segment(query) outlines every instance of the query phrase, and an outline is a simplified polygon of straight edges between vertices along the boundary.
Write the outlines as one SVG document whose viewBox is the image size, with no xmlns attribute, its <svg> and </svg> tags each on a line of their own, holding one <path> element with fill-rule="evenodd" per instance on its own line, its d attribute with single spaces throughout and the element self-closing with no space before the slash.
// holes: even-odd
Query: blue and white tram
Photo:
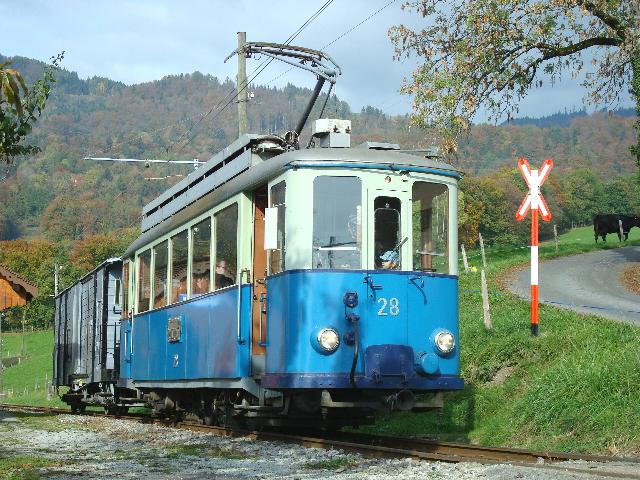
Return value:
<svg viewBox="0 0 640 480">
<path fill-rule="evenodd" d="M 456 169 L 432 157 L 401 151 L 395 145 L 368 143 L 350 148 L 350 122 L 322 119 L 314 125 L 317 148 L 293 149 L 279 136 L 246 134 L 144 208 L 141 235 L 123 255 L 124 306 L 120 334 L 119 388 L 134 392 L 158 412 L 183 412 L 198 415 L 207 423 L 243 423 L 267 425 L 307 424 L 328 426 L 355 425 L 369 421 L 377 411 L 440 407 L 441 392 L 463 388 L 459 372 L 457 246 L 457 185 L 460 175 Z M 414 393 L 431 393 L 417 403 Z"/>
</svg>

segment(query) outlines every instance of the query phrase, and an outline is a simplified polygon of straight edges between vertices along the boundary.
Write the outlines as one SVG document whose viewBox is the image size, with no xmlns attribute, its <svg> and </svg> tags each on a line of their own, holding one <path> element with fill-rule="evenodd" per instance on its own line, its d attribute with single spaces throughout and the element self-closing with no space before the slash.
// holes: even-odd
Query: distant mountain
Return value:
<svg viewBox="0 0 640 480">
<path fill-rule="evenodd" d="M 565 108 L 565 112 L 559 112 L 548 116 L 544 116 L 535 118 L 531 117 L 526 117 L 516 118 L 503 122 L 502 125 L 534 125 L 540 127 L 569 127 L 576 118 L 580 118 L 588 116 L 586 109 L 568 112 Z M 609 111 L 605 110 L 600 110 L 599 113 L 608 113 L 614 115 L 625 117 L 635 117 L 635 109 L 631 108 L 620 108 L 618 109 Z"/>
<path fill-rule="evenodd" d="M 14 166 L 0 168 L 0 239 L 23 237 L 66 241 L 137 224 L 141 207 L 185 174 L 189 172 L 189 166 L 154 166 L 148 169 L 136 164 L 93 163 L 81 159 L 86 156 L 99 156 L 206 160 L 237 138 L 237 116 L 233 81 L 200 72 L 168 76 L 159 80 L 130 86 L 102 77 L 80 79 L 76 72 L 61 70 L 44 114 L 31 135 L 30 141 L 39 145 L 43 151 L 32 158 L 18 159 Z M 504 126 L 478 125 L 473 127 L 469 138 L 461 140 L 458 154 L 445 159 L 471 174 L 482 174 L 506 167 L 513 168 L 515 159 L 522 154 L 531 159 L 553 158 L 558 172 L 587 167 L 604 179 L 635 173 L 636 167 L 627 147 L 634 142 L 633 118 L 624 111 L 610 114 L 575 112 L 539 119 L 520 119 Z M 424 148 L 438 143 L 434 133 L 409 126 L 409 115 L 391 116 L 372 105 L 354 113 L 346 102 L 332 96 L 327 105 L 328 116 L 352 119 L 352 146 L 367 140 L 398 143 L 405 148 Z M 252 98 L 248 105 L 249 130 L 258 133 L 283 133 L 293 128 L 310 98 L 311 90 L 288 84 L 284 89 L 251 84 Z M 13 57 L 14 65 L 30 83 L 42 76 L 45 63 L 21 57 Z M 309 119 L 317 118 L 323 97 Z M 170 177 L 165 180 L 146 181 L 145 177 Z M 308 138 L 309 125 L 302 137 Z"/>
</svg>

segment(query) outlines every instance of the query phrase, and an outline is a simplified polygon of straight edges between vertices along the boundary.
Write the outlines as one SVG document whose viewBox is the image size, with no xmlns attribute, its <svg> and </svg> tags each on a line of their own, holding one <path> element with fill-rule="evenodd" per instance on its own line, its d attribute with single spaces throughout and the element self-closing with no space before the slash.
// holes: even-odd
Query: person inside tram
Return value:
<svg viewBox="0 0 640 480">
<path fill-rule="evenodd" d="M 192 287 L 194 296 L 204 294 L 209 292 L 209 272 L 208 268 L 198 268 L 198 266 L 194 266 L 194 270 L 193 285 Z"/>
<path fill-rule="evenodd" d="M 389 250 L 379 257 L 382 263 L 380 267 L 384 270 L 395 270 L 399 269 L 400 265 L 399 253 L 393 250 Z"/>
<path fill-rule="evenodd" d="M 229 272 L 228 268 L 227 263 L 224 259 L 221 259 L 216 262 L 215 273 L 215 283 L 216 289 L 223 288 L 234 285 L 234 280 Z"/>
</svg>

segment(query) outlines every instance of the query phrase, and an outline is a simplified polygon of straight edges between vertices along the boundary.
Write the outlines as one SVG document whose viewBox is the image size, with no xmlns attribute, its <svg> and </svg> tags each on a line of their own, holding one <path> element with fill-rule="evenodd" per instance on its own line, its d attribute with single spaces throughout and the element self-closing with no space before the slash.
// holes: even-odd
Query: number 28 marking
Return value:
<svg viewBox="0 0 640 480">
<path fill-rule="evenodd" d="M 388 300 L 384 297 L 380 297 L 376 302 L 381 305 L 377 313 L 378 316 L 385 316 L 389 315 L 396 316 L 399 314 L 399 300 L 394 297 Z M 387 314 L 387 306 L 389 306 Z"/>
</svg>

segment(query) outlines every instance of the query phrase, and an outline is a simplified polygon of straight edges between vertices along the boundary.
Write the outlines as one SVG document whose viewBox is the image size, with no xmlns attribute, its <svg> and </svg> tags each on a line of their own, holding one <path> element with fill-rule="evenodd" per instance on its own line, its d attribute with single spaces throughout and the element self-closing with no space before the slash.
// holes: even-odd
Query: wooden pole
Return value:
<svg viewBox="0 0 640 480">
<path fill-rule="evenodd" d="M 485 252 L 485 250 L 483 240 L 481 233 L 479 233 L 479 240 L 481 251 L 482 260 L 484 269 L 488 268 L 487 267 Z"/>
<path fill-rule="evenodd" d="M 465 271 L 465 273 L 468 273 L 469 272 L 469 268 L 467 258 L 465 249 L 464 244 L 461 244 L 461 250 L 463 259 L 463 263 Z"/>
<path fill-rule="evenodd" d="M 618 220 L 619 225 L 620 239 L 621 244 L 624 240 L 623 224 L 621 219 Z"/>
<path fill-rule="evenodd" d="M 487 330 L 492 329 L 492 321 L 490 311 L 490 307 L 488 293 L 488 288 L 486 278 L 485 271 L 483 268 L 481 271 L 481 281 L 482 293 L 483 309 L 484 325 Z"/>
<path fill-rule="evenodd" d="M 247 133 L 248 129 L 247 106 L 248 97 L 247 92 L 246 55 L 247 54 L 240 52 L 246 42 L 246 32 L 237 32 L 238 52 L 237 56 L 238 60 L 237 88 L 238 116 L 238 125 L 239 137 Z"/>
<path fill-rule="evenodd" d="M 22 327 L 21 347 L 21 351 L 20 355 L 21 357 L 25 356 L 25 332 L 26 312 L 26 306 L 23 310 Z"/>
<path fill-rule="evenodd" d="M 554 232 L 555 248 L 556 253 L 558 253 L 559 249 L 558 241 L 557 226 L 558 225 L 554 224 L 553 229 Z"/>
</svg>

